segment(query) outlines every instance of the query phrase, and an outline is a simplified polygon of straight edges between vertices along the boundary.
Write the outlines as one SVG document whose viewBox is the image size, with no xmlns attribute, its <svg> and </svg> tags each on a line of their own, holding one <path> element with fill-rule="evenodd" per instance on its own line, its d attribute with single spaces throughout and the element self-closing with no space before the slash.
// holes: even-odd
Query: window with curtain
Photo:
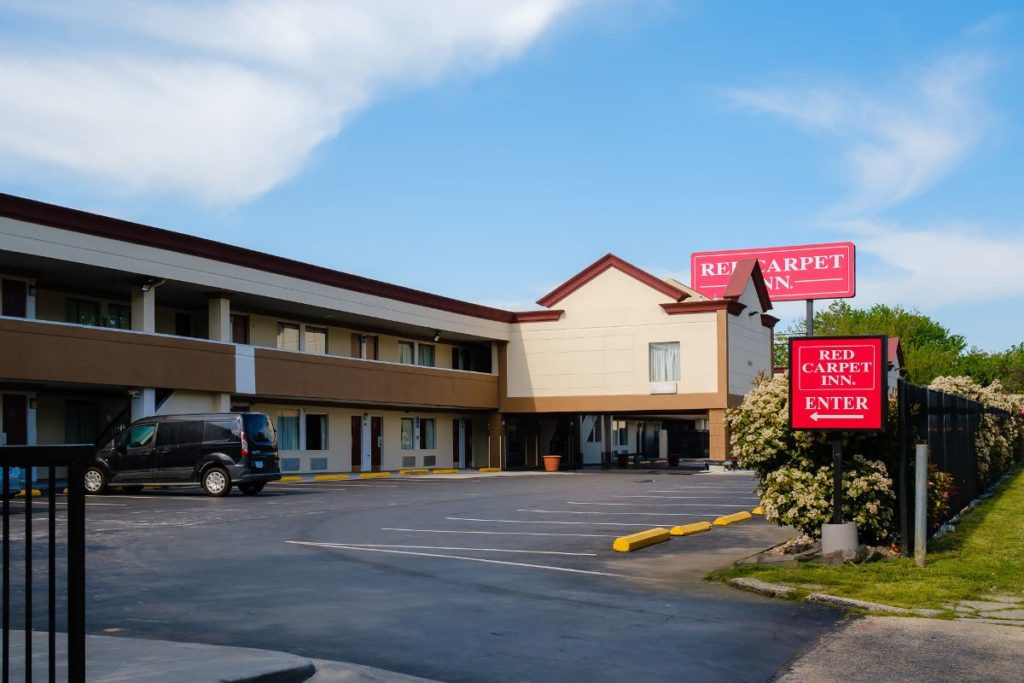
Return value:
<svg viewBox="0 0 1024 683">
<path fill-rule="evenodd" d="M 650 382 L 677 382 L 680 378 L 680 361 L 679 357 L 680 347 L 679 342 L 656 342 L 650 344 Z"/>
<path fill-rule="evenodd" d="M 435 348 L 433 345 L 425 344 L 418 344 L 418 364 L 422 366 L 431 367 L 435 367 Z"/>
<path fill-rule="evenodd" d="M 412 418 L 401 418 L 401 450 L 414 450 L 414 422 Z"/>
<path fill-rule="evenodd" d="M 287 410 L 280 413 L 278 417 L 278 438 L 279 450 L 299 450 L 299 410 Z"/>
<path fill-rule="evenodd" d="M 322 354 L 326 355 L 327 351 L 327 329 L 322 327 L 306 326 L 304 331 L 305 343 L 305 352 Z"/>
<path fill-rule="evenodd" d="M 299 324 L 278 322 L 277 344 L 277 348 L 282 350 L 299 351 Z"/>
<path fill-rule="evenodd" d="M 68 298 L 66 304 L 67 322 L 82 325 L 91 325 L 95 326 L 100 324 L 100 309 L 99 302 Z"/>
<path fill-rule="evenodd" d="M 415 346 L 413 342 L 399 341 L 398 343 L 399 357 L 398 362 L 406 364 L 415 364 Z"/>
<path fill-rule="evenodd" d="M 108 304 L 107 310 L 107 314 L 105 323 L 107 327 L 122 329 L 130 329 L 131 325 L 130 313 L 131 311 L 130 306 L 118 304 Z"/>
<path fill-rule="evenodd" d="M 420 440 L 419 449 L 433 449 L 436 447 L 435 442 L 435 420 L 432 418 L 420 418 Z"/>
</svg>

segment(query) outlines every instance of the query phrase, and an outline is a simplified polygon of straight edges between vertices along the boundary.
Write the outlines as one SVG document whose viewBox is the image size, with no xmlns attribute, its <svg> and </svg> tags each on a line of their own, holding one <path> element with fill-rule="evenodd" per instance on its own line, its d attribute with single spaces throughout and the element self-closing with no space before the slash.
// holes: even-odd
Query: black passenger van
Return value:
<svg viewBox="0 0 1024 683">
<path fill-rule="evenodd" d="M 136 421 L 97 451 L 95 462 L 84 471 L 84 487 L 88 494 L 102 493 L 111 485 L 138 492 L 145 485 L 176 485 L 198 482 L 210 496 L 227 496 L 234 484 L 246 495 L 257 495 L 267 482 L 281 479 L 276 431 L 270 418 L 262 412 L 153 416 Z"/>
</svg>

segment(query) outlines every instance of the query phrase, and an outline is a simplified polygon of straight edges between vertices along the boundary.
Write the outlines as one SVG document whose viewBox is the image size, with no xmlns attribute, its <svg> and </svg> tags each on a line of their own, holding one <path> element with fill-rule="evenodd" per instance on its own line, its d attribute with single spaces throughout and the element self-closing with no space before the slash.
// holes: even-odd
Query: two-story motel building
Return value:
<svg viewBox="0 0 1024 683">
<path fill-rule="evenodd" d="M 0 195 L 0 388 L 2 440 L 8 444 L 82 443 L 108 437 L 132 420 L 149 415 L 245 409 L 267 412 L 277 424 L 284 472 L 308 474 L 424 467 L 536 467 L 544 454 L 557 453 L 571 464 L 607 464 L 616 453 L 657 453 L 661 430 L 666 431 L 669 450 L 685 457 L 726 458 L 728 445 L 723 412 L 740 401 L 758 373 L 772 371 L 770 302 L 757 261 L 741 262 L 722 300 L 709 300 L 679 282 L 661 279 L 608 254 L 541 299 L 538 311 L 515 312 L 479 305 L 174 232 L 7 195 Z"/>
</svg>

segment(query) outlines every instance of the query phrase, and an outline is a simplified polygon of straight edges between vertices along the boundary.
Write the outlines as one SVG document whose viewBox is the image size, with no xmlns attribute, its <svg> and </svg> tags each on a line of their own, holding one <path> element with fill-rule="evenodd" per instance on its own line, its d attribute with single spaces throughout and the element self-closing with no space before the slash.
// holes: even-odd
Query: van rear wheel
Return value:
<svg viewBox="0 0 1024 683">
<path fill-rule="evenodd" d="M 244 495 L 257 495 L 262 491 L 265 485 L 265 481 L 256 483 L 240 484 L 239 489 Z"/>
<path fill-rule="evenodd" d="M 203 488 L 207 495 L 218 497 L 227 496 L 230 492 L 232 485 L 230 476 L 225 469 L 218 467 L 213 467 L 204 472 L 201 482 Z"/>
</svg>

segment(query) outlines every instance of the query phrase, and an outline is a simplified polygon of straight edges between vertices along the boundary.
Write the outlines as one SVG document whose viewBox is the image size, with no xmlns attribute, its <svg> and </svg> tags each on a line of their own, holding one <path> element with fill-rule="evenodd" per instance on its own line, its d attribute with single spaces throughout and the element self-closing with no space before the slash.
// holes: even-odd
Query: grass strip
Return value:
<svg viewBox="0 0 1024 683">
<path fill-rule="evenodd" d="M 819 592 L 903 607 L 939 609 L 962 600 L 981 599 L 994 595 L 1015 595 L 1024 598 L 1024 468 L 1018 465 L 1013 474 L 998 487 L 994 494 L 961 519 L 955 530 L 937 541 L 930 541 L 925 568 L 917 568 L 912 559 L 902 557 L 870 564 L 833 566 L 804 563 L 787 567 L 752 565 L 731 568 L 714 572 L 706 578 L 723 582 L 736 577 L 748 577 L 795 587 L 799 591 L 792 597 L 800 598 L 811 592 Z"/>
</svg>

